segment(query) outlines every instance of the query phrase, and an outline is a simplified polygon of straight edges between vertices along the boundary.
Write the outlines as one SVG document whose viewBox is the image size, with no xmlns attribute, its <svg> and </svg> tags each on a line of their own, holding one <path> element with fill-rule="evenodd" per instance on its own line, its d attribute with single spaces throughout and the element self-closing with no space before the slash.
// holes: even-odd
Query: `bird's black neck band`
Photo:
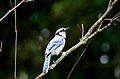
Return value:
<svg viewBox="0 0 120 79">
<path fill-rule="evenodd" d="M 67 39 L 58 33 L 54 34 L 62 37 L 65 39 Z"/>
</svg>

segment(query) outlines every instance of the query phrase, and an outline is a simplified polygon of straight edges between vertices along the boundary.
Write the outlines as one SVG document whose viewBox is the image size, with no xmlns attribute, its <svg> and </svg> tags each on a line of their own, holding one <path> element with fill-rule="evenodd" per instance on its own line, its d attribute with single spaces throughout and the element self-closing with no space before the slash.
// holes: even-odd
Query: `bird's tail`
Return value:
<svg viewBox="0 0 120 79">
<path fill-rule="evenodd" d="M 43 68 L 42 72 L 44 75 L 48 72 L 50 63 L 51 57 L 51 55 L 50 55 L 46 57 L 45 56 L 44 65 L 43 63 Z"/>
</svg>

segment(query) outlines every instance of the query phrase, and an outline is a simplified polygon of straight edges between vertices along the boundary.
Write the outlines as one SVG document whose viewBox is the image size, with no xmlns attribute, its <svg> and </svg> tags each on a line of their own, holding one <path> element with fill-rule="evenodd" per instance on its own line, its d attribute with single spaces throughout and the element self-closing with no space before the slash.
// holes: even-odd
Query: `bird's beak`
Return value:
<svg viewBox="0 0 120 79">
<path fill-rule="evenodd" d="M 69 27 L 68 27 L 64 29 L 66 30 L 64 31 L 66 31 L 71 28 Z"/>
</svg>

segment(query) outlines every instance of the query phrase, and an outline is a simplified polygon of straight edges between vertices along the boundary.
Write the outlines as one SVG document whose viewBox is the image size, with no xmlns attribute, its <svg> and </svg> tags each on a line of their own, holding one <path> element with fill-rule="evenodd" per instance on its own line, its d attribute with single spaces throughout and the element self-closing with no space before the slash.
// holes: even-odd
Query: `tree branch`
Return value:
<svg viewBox="0 0 120 79">
<path fill-rule="evenodd" d="M 89 45 L 89 42 L 83 51 L 80 55 L 77 61 L 76 61 L 69 74 L 67 77 L 67 79 L 69 79 L 70 76 L 77 65 L 80 60 L 87 49 Z"/>
<path fill-rule="evenodd" d="M 23 0 L 14 7 L 5 14 L 0 20 L 0 22 L 8 15 L 14 10 L 18 7 L 24 2 L 26 1 L 24 0 Z"/>
<path fill-rule="evenodd" d="M 16 68 L 17 66 L 16 67 L 17 61 L 17 23 L 16 12 L 16 8 L 20 6 L 23 2 L 28 2 L 33 1 L 35 0 L 23 0 L 19 3 L 16 5 L 16 0 L 15 1 L 14 8 L 11 1 L 11 0 L 10 1 L 10 2 L 12 9 L 7 12 L 1 19 L 0 17 L 0 22 L 6 17 L 13 11 L 14 11 L 15 19 L 15 51 L 14 64 L 14 79 L 16 79 Z M 2 50 L 2 40 L 1 42 L 0 46 L 1 44 L 0 49 L 0 53 Z"/>
<path fill-rule="evenodd" d="M 82 27 L 80 29 L 80 27 L 77 23 L 77 27 L 78 26 L 81 32 L 81 37 L 85 36 L 84 35 L 84 27 L 82 23 L 81 25 Z"/>
<path fill-rule="evenodd" d="M 14 64 L 14 79 L 16 79 L 16 74 L 17 62 L 17 22 L 16 13 L 16 9 L 14 9 L 15 22 L 15 51 Z M 14 6 L 16 6 L 16 0 L 15 1 Z M 12 3 L 11 4 L 12 6 Z"/>
<path fill-rule="evenodd" d="M 103 21 L 104 19 L 109 13 L 118 0 L 113 0 L 115 1 L 109 0 L 109 2 L 106 12 L 96 21 L 88 31 L 85 36 L 85 39 L 88 38 L 88 37 L 98 25 L 100 22 L 101 24 L 102 19 Z"/>
<path fill-rule="evenodd" d="M 13 11 L 23 3 L 26 2 L 33 1 L 35 0 L 23 0 L 15 6 L 10 10 L 1 18 L 0 17 L 0 22 L 5 18 Z M 11 3 L 11 2 L 10 1 L 10 3 Z"/>
<path fill-rule="evenodd" d="M 24 2 L 28 2 L 32 0 L 23 0 L 16 6 L 16 0 L 15 1 L 14 6 L 15 6 L 12 10 L 11 8 L 11 11 L 14 10 L 15 22 L 15 51 L 14 56 L 15 54 L 14 61 L 14 79 L 18 78 L 17 77 L 16 75 L 17 63 L 17 41 L 18 43 L 17 39 L 18 40 L 17 36 L 18 38 L 17 27 L 17 22 L 16 9 L 18 6 Z M 12 8 L 13 6 L 11 0 L 10 1 Z"/>
<path fill-rule="evenodd" d="M 0 43 L 0 53 L 2 50 L 2 40 Z"/>
<path fill-rule="evenodd" d="M 111 20 L 107 25 L 102 28 L 101 27 L 105 18 L 109 13 L 118 0 L 110 0 L 106 11 L 105 12 L 91 27 L 85 35 L 84 34 L 84 29 L 83 31 L 84 28 L 82 24 L 82 37 L 80 38 L 80 42 L 79 42 L 75 45 L 69 49 L 67 50 L 65 55 L 62 55 L 50 66 L 50 70 L 55 68 L 55 66 L 59 64 L 62 60 L 72 52 L 78 48 L 82 45 L 87 43 L 89 39 L 90 39 L 98 33 L 102 31 L 109 26 L 116 20 L 120 17 L 119 13 L 112 18 L 112 22 Z M 41 79 L 43 75 L 40 74 L 40 75 L 35 78 L 36 79 Z M 96 31 L 92 31 L 97 27 L 98 29 Z"/>
<path fill-rule="evenodd" d="M 84 35 L 84 27 L 82 23 L 82 38 Z"/>
</svg>

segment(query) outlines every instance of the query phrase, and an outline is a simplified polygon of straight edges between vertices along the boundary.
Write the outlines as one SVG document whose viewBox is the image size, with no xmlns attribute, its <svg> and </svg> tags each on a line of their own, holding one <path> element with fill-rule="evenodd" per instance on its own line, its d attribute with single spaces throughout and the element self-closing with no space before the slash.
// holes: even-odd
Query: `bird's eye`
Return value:
<svg viewBox="0 0 120 79">
<path fill-rule="evenodd" d="M 62 32 L 66 31 L 64 30 L 63 28 Z"/>
<path fill-rule="evenodd" d="M 62 32 L 63 32 L 63 30 L 59 31 Z"/>
<path fill-rule="evenodd" d="M 58 32 L 65 32 L 65 30 L 63 29 Z"/>
</svg>

